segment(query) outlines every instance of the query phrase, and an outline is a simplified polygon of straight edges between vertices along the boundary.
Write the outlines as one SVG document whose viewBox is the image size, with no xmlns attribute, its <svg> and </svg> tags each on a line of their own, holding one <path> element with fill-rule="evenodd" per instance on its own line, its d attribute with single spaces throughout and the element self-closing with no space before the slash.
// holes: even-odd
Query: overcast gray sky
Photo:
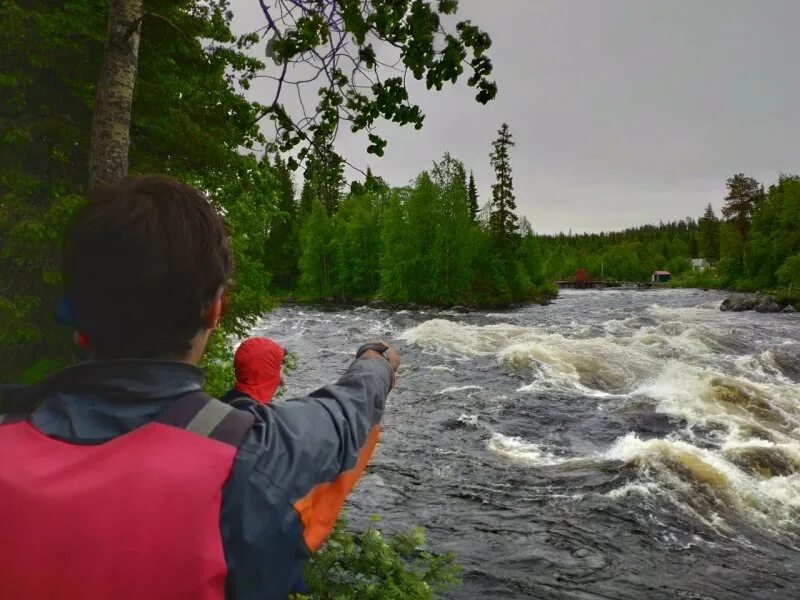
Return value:
<svg viewBox="0 0 800 600">
<path fill-rule="evenodd" d="M 488 198 L 493 177 L 487 156 L 499 125 L 507 120 L 517 143 L 512 155 L 518 208 L 541 233 L 597 231 L 699 215 L 708 201 L 718 208 L 725 193 L 725 178 L 740 171 L 769 184 L 782 172 L 800 173 L 800 34 L 800 0 L 460 0 L 459 18 L 470 18 L 490 33 L 499 97 L 487 107 L 475 103 L 473 90 L 461 83 L 437 93 L 416 85 L 412 91 L 427 115 L 424 130 L 382 127 L 390 143 L 383 159 L 366 155 L 366 139 L 342 136 L 338 148 L 354 165 L 369 166 L 393 185 L 404 185 L 448 150 L 475 172 L 482 203 Z M 237 31 L 263 23 L 257 0 L 233 0 Z M 264 79 L 254 89 L 251 96 L 266 103 L 272 100 L 270 83 Z"/>
</svg>

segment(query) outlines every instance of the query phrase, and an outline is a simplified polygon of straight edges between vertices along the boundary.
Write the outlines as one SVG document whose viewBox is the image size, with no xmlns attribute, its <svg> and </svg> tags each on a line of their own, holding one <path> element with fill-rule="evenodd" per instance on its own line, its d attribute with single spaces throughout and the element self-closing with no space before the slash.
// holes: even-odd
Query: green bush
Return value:
<svg viewBox="0 0 800 600">
<path fill-rule="evenodd" d="M 327 543 L 312 557 L 307 566 L 305 576 L 309 593 L 305 595 L 294 595 L 292 600 L 428 600 L 459 583 L 459 568 L 452 553 L 437 555 L 424 551 L 425 537 L 422 528 L 416 526 L 407 532 L 394 534 L 387 539 L 374 525 L 380 520 L 373 516 L 373 525 L 360 534 L 346 531 L 346 521 L 344 517 L 339 520 Z"/>
<path fill-rule="evenodd" d="M 667 286 L 673 288 L 721 288 L 725 287 L 725 282 L 714 269 L 707 269 L 703 270 L 691 270 L 673 277 Z"/>
<path fill-rule="evenodd" d="M 800 288 L 800 253 L 790 257 L 777 269 L 776 274 L 779 283 L 789 288 Z"/>
<path fill-rule="evenodd" d="M 558 296 L 559 290 L 558 286 L 554 283 L 550 282 L 546 282 L 536 286 L 536 296 L 544 298 L 554 297 Z"/>
<path fill-rule="evenodd" d="M 793 305 L 795 309 L 800 310 L 800 287 L 791 287 L 789 288 L 776 290 L 773 295 L 778 303 L 786 305 Z"/>
<path fill-rule="evenodd" d="M 235 381 L 233 362 L 233 350 L 223 331 L 219 330 L 213 334 L 204 354 L 201 365 L 205 375 L 205 392 L 215 398 L 219 398 L 223 395 L 234 385 Z"/>
</svg>

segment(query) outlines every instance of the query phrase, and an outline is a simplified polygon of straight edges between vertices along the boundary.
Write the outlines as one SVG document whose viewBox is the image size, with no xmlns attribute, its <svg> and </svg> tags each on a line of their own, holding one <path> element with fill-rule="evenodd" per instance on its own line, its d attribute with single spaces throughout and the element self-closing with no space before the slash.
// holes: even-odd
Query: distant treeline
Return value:
<svg viewBox="0 0 800 600">
<path fill-rule="evenodd" d="M 676 283 L 755 290 L 795 289 L 800 286 L 800 176 L 784 175 L 767 190 L 754 179 L 738 173 L 727 181 L 728 194 L 724 201 L 721 215 L 717 216 L 709 203 L 700 219 L 687 218 L 676 222 L 633 228 L 618 232 L 594 234 L 538 236 L 543 272 L 546 278 L 553 280 L 571 277 L 579 268 L 586 268 L 588 276 L 624 281 L 643 281 L 655 270 L 667 270 L 677 277 Z M 689 260 L 693 258 L 705 258 L 713 267 L 702 272 L 692 272 Z"/>
<path fill-rule="evenodd" d="M 501 129 L 491 156 L 496 175 L 492 196 L 480 209 L 474 178 L 460 161 L 447 154 L 406 188 L 392 188 L 369 171 L 363 182 L 355 181 L 345 193 L 344 164 L 334 153 L 316 153 L 308 162 L 302 191 L 297 199 L 289 170 L 279 157 L 271 167 L 280 183 L 278 191 L 280 215 L 265 244 L 275 287 L 296 291 L 301 298 L 365 301 L 378 298 L 388 302 L 451 303 L 506 303 L 535 298 L 553 292 L 552 282 L 573 277 L 582 268 L 589 277 L 615 281 L 647 281 L 654 270 L 670 270 L 676 284 L 756 290 L 797 289 L 800 285 L 800 176 L 784 175 L 767 190 L 756 180 L 741 174 L 730 177 L 721 215 L 717 215 L 709 203 L 701 217 L 594 234 L 535 235 L 527 218 L 516 218 L 508 155 L 513 143 L 507 129 Z M 689 259 L 704 259 L 710 267 L 695 272 Z"/>
<path fill-rule="evenodd" d="M 756 180 L 739 173 L 727 181 L 728 192 L 719 217 L 709 203 L 701 217 L 594 234 L 536 235 L 527 219 L 516 217 L 508 153 L 514 142 L 504 125 L 490 155 L 497 175 L 491 198 L 480 208 L 474 178 L 460 161 L 447 154 L 406 188 L 392 188 L 368 171 L 364 182 L 353 182 L 345 194 L 344 164 L 334 153 L 317 153 L 309 159 L 299 200 L 288 169 L 279 157 L 271 168 L 278 174 L 281 216 L 266 241 L 276 288 L 296 291 L 301 298 L 363 301 L 378 298 L 388 302 L 451 303 L 507 303 L 534 298 L 553 292 L 552 282 L 573 277 L 582 268 L 589 277 L 615 281 L 645 282 L 655 270 L 671 271 L 675 284 L 755 290 L 788 290 L 800 288 L 800 176 L 784 175 L 767 190 Z M 709 266 L 699 271 L 693 270 L 690 260 L 700 258 Z"/>
<path fill-rule="evenodd" d="M 646 281 L 654 270 L 667 270 L 676 275 L 690 269 L 689 259 L 698 256 L 698 224 L 692 217 L 675 222 L 647 225 L 616 232 L 577 235 L 565 234 L 538 237 L 545 276 L 553 280 L 572 278 L 579 269 L 585 269 L 589 278 L 622 281 Z"/>
<path fill-rule="evenodd" d="M 497 176 L 491 200 L 480 211 L 474 177 L 468 174 L 462 162 L 447 154 L 406 188 L 394 189 L 368 171 L 364 182 L 354 182 L 344 194 L 343 162 L 333 152 L 319 151 L 309 159 L 298 202 L 288 168 L 279 157 L 272 166 L 278 172 L 280 221 L 271 230 L 266 245 L 273 262 L 269 271 L 275 274 L 274 283 L 279 289 L 292 290 L 305 300 L 330 299 L 345 301 L 383 300 L 388 302 L 442 304 L 478 303 L 483 304 L 518 302 L 555 293 L 542 274 L 541 253 L 529 223 L 516 217 L 508 150 L 514 145 L 506 125 L 500 129 L 490 157 Z"/>
</svg>

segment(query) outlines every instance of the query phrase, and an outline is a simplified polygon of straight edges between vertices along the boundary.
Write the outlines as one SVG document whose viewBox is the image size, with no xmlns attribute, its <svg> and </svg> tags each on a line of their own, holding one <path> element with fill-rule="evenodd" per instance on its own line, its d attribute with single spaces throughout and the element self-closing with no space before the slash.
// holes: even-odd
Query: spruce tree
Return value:
<svg viewBox="0 0 800 600">
<path fill-rule="evenodd" d="M 306 175 L 301 192 L 299 204 L 299 217 L 301 221 L 304 221 L 312 211 L 314 204 L 315 197 L 314 190 L 314 186 L 308 175 L 308 168 L 306 171 Z"/>
<path fill-rule="evenodd" d="M 473 172 L 470 171 L 468 190 L 468 198 L 470 211 L 473 221 L 477 221 L 480 209 L 479 204 L 479 199 L 476 186 Z"/>
<path fill-rule="evenodd" d="M 698 230 L 697 241 L 700 257 L 712 261 L 718 260 L 720 256 L 720 222 L 713 209 L 710 203 L 707 206 L 703 216 L 698 221 Z"/>
<path fill-rule="evenodd" d="M 320 147 L 313 152 L 306 161 L 305 183 L 300 202 L 303 212 L 310 212 L 313 201 L 317 200 L 323 205 L 329 217 L 337 211 L 345 184 L 344 173 L 344 160 L 330 147 Z"/>
<path fill-rule="evenodd" d="M 490 217 L 490 230 L 496 244 L 501 247 L 508 247 L 512 240 L 516 238 L 518 231 L 518 218 L 514 212 L 516 208 L 510 159 L 510 149 L 515 145 L 507 124 L 503 123 L 498 132 L 498 137 L 493 143 L 493 151 L 490 155 L 490 161 L 495 170 L 496 182 L 492 187 L 492 198 L 491 202 L 492 210 Z"/>
<path fill-rule="evenodd" d="M 281 156 L 277 154 L 273 167 L 274 189 L 276 196 L 278 213 L 271 225 L 266 247 L 266 255 L 271 271 L 274 285 L 284 289 L 293 289 L 297 282 L 297 264 L 299 257 L 299 242 L 298 207 L 295 195 L 294 183 L 291 172 Z"/>
<path fill-rule="evenodd" d="M 316 189 L 318 198 L 322 203 L 326 210 L 330 217 L 337 211 L 342 195 L 342 190 L 345 184 L 344 173 L 344 162 L 342 158 L 331 149 L 326 149 L 317 155 L 319 166 L 317 173 Z"/>
<path fill-rule="evenodd" d="M 747 177 L 743 174 L 737 174 L 727 180 L 728 195 L 725 199 L 725 204 L 722 209 L 724 217 L 735 224 L 742 242 L 746 239 L 752 216 L 760 199 L 764 197 L 763 187 L 753 178 Z"/>
<path fill-rule="evenodd" d="M 728 193 L 722 211 L 723 215 L 735 228 L 738 235 L 738 259 L 740 267 L 745 275 L 749 275 L 749 267 L 747 257 L 747 239 L 753 215 L 759 203 L 764 197 L 764 189 L 755 179 L 740 173 L 727 180 Z"/>
</svg>

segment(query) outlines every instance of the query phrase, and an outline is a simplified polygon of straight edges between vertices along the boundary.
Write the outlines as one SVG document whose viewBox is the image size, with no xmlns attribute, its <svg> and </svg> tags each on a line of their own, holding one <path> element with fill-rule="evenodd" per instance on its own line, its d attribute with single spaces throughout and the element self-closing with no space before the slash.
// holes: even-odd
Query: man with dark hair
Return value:
<svg viewBox="0 0 800 600">
<path fill-rule="evenodd" d="M 93 195 L 91 204 L 78 215 L 68 235 L 63 264 L 67 296 L 76 326 L 91 345 L 93 356 L 98 359 L 133 358 L 157 358 L 182 359 L 191 351 L 202 351 L 219 315 L 218 305 L 222 294 L 233 274 L 233 258 L 225 225 L 206 198 L 195 189 L 167 177 L 151 176 L 126 180 L 117 185 L 98 189 Z"/>
<path fill-rule="evenodd" d="M 59 372 L 24 392 L 39 407 L 32 413 L 0 416 L 0 514 L 4 514 L 0 546 L 0 599 L 212 599 L 235 598 L 284 599 L 306 560 L 327 538 L 345 498 L 364 469 L 377 441 L 385 399 L 393 386 L 400 358 L 381 341 L 364 344 L 340 380 L 301 398 L 240 411 L 202 394 L 203 375 L 197 364 L 223 311 L 224 293 L 234 269 L 226 227 L 202 193 L 167 177 L 134 178 L 97 190 L 76 217 L 63 255 L 65 287 L 76 335 L 91 360 Z"/>
</svg>

